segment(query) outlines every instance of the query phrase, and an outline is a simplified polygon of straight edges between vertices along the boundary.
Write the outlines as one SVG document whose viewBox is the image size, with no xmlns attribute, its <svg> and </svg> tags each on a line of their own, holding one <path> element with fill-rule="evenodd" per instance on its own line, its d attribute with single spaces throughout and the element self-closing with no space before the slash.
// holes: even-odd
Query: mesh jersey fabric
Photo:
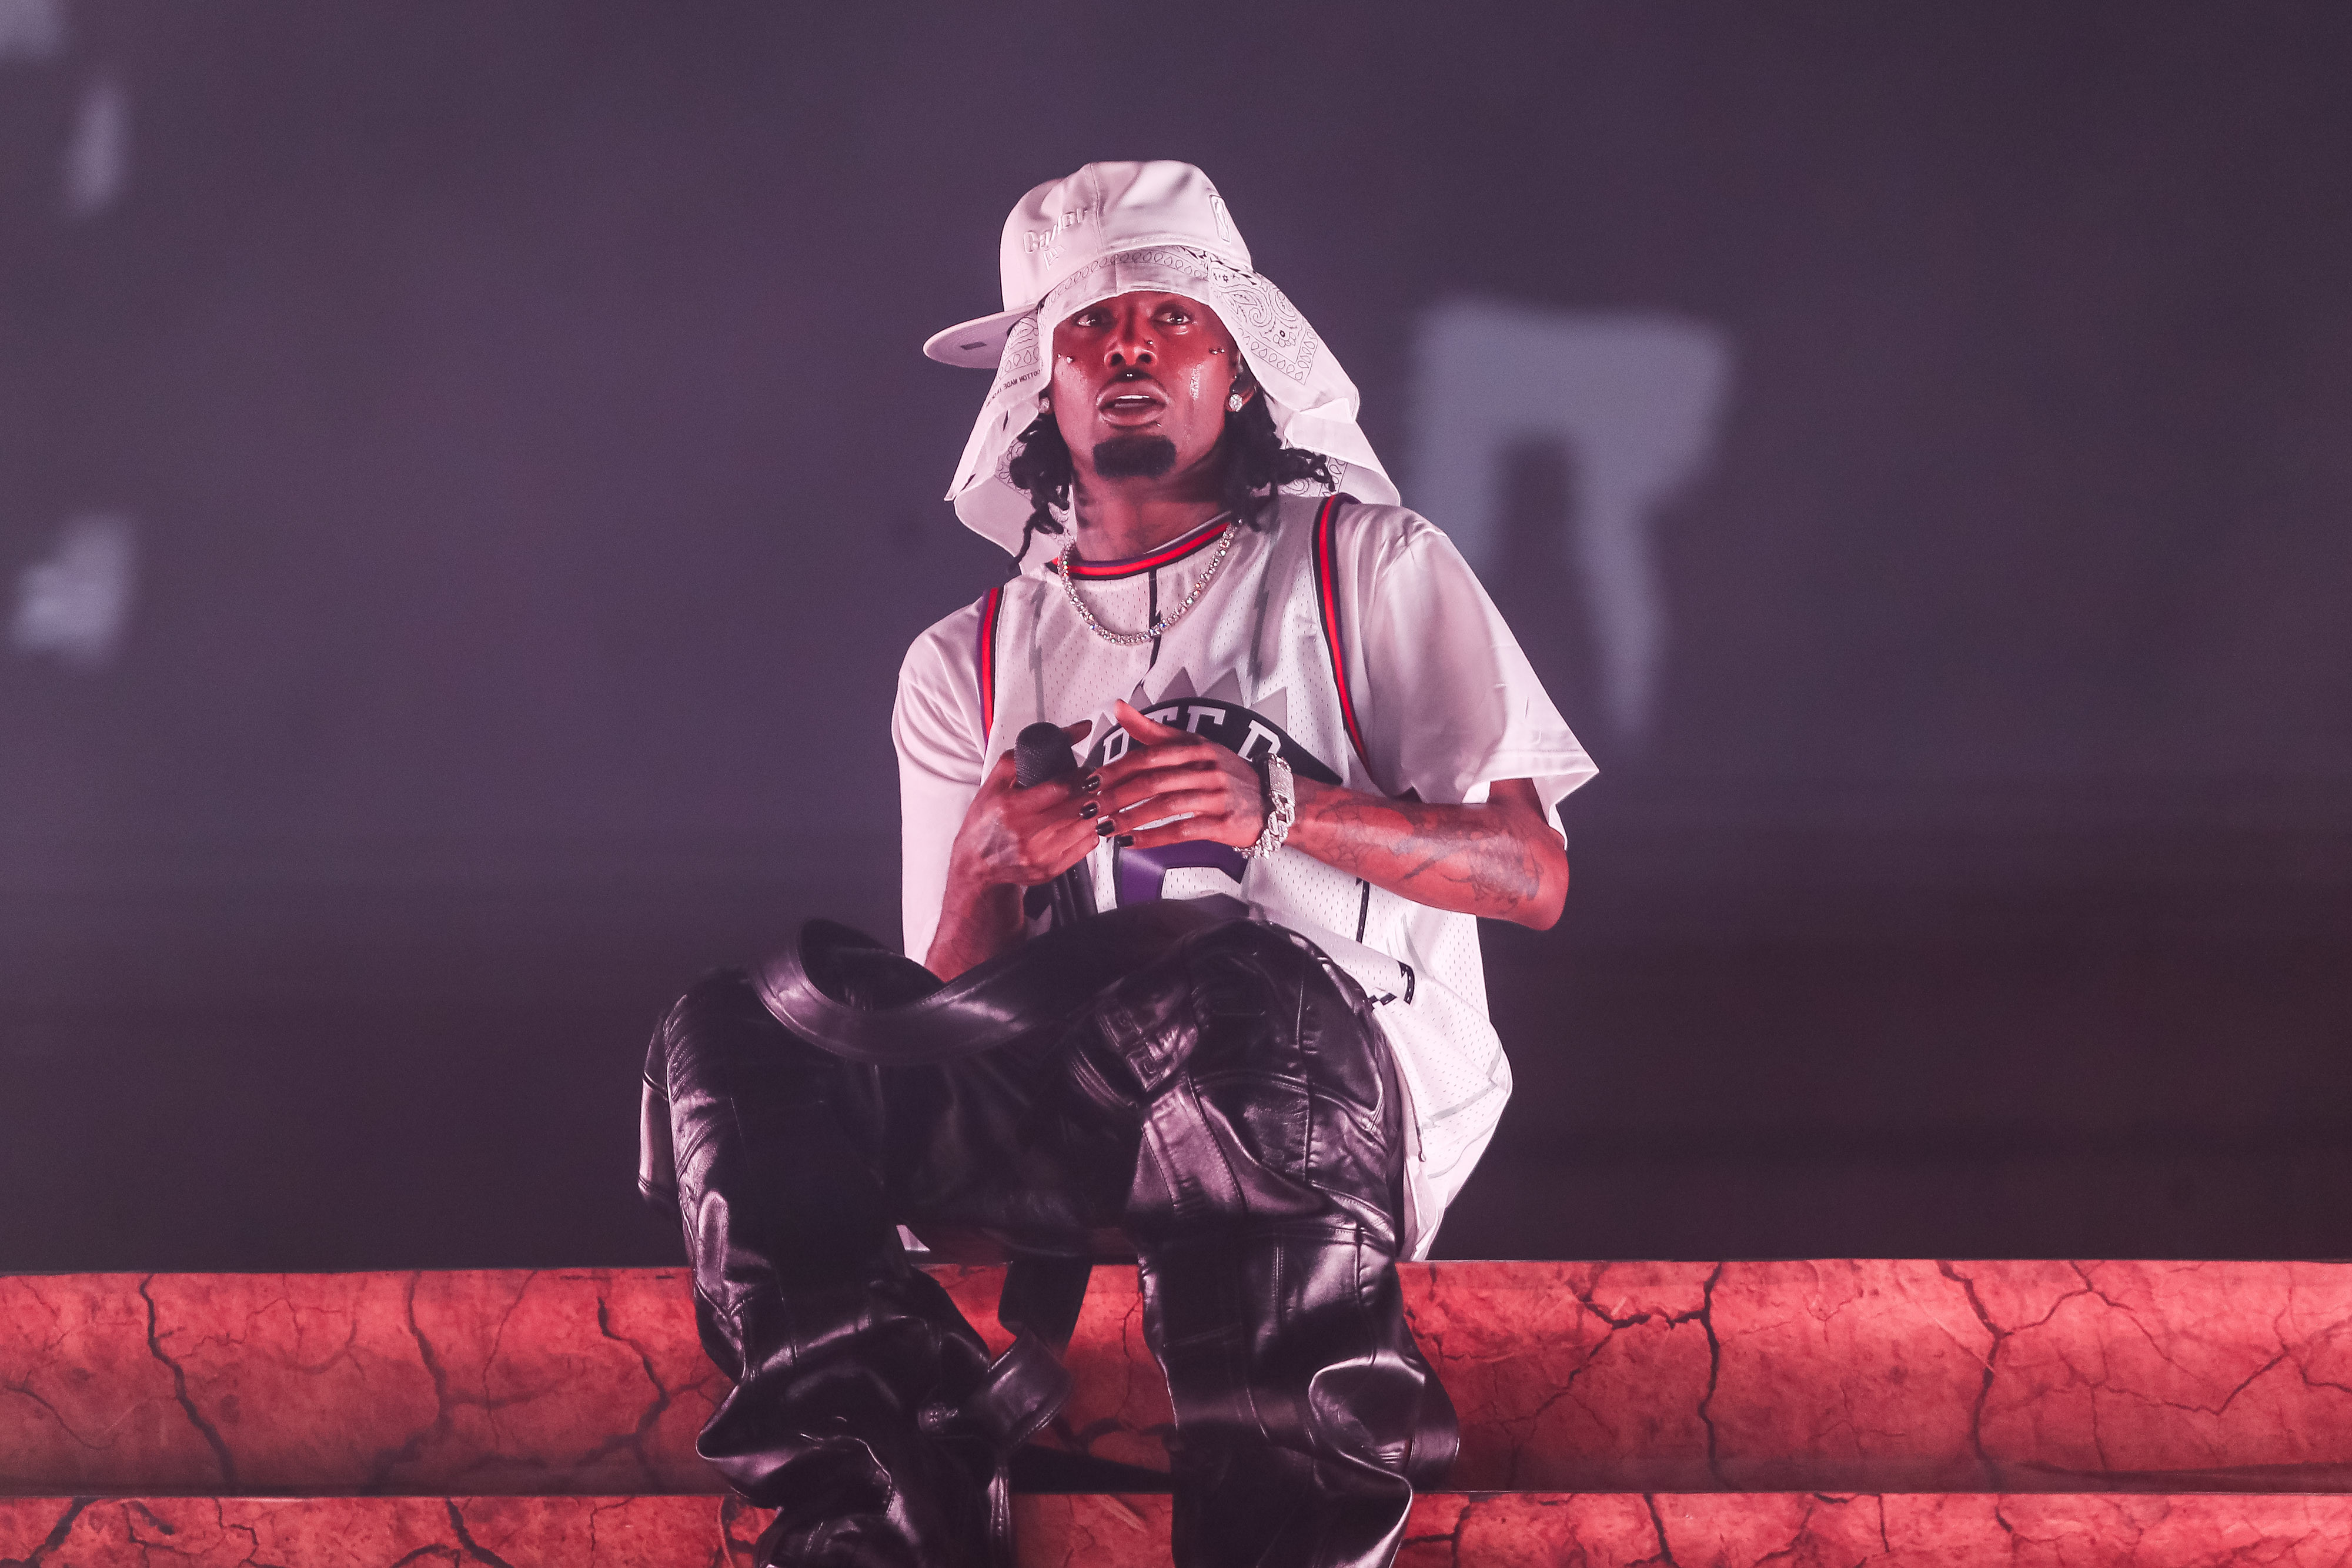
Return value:
<svg viewBox="0 0 2352 1568">
<path fill-rule="evenodd" d="M 1481 802 L 1495 779 L 1531 779 L 1547 813 L 1596 771 L 1468 566 L 1439 529 L 1402 507 L 1342 504 L 1328 528 L 1337 648 L 1308 559 L 1319 501 L 1283 495 L 1258 530 L 1240 530 L 1218 577 L 1186 617 L 1157 643 L 1122 648 L 1101 640 L 1077 618 L 1046 558 L 1024 562 L 1020 575 L 917 638 L 903 664 L 892 730 L 901 767 L 904 926 L 908 954 L 920 960 L 937 930 L 952 841 L 983 775 L 1029 722 L 1093 720 L 1088 755 L 1117 754 L 1108 712 L 1117 699 L 1243 750 L 1277 742 L 1296 769 L 1369 793 L 1440 803 Z M 1246 864 L 1240 893 L 1266 917 L 1318 941 L 1372 997 L 1412 1106 L 1407 1254 L 1425 1257 L 1444 1212 L 1489 1141 L 1509 1089 L 1508 1066 L 1488 1017 L 1475 918 L 1419 904 L 1292 852 Z M 1219 522 L 1132 562 L 1086 563 L 1079 587 L 1098 620 L 1116 629 L 1139 628 L 1186 594 L 1213 554 Z M 1221 890 L 1215 875 L 1169 873 L 1170 897 Z M 1117 889 L 1107 844 L 1094 857 L 1098 904 Z M 1339 698 L 1342 671 L 1363 746 L 1356 748 Z"/>
</svg>

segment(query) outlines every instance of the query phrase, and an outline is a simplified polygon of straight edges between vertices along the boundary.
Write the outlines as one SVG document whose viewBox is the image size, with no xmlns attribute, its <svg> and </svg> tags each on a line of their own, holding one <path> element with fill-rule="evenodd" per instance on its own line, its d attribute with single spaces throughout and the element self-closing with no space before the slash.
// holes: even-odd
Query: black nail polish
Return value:
<svg viewBox="0 0 2352 1568">
<path fill-rule="evenodd" d="M 1081 805 L 1077 814 L 1081 820 L 1090 819 L 1097 815 L 1100 808 L 1097 802 L 1089 800 Z"/>
<path fill-rule="evenodd" d="M 1099 837 L 1108 837 L 1118 830 L 1114 819 L 1106 817 L 1096 822 L 1096 830 Z"/>
<path fill-rule="evenodd" d="M 1102 781 L 1099 772 L 1088 776 L 1080 782 L 1078 789 L 1081 793 L 1090 793 L 1099 789 Z"/>
<path fill-rule="evenodd" d="M 1121 833 L 1115 838 L 1114 842 L 1117 847 L 1131 847 L 1135 841 L 1135 836 L 1131 833 Z"/>
</svg>

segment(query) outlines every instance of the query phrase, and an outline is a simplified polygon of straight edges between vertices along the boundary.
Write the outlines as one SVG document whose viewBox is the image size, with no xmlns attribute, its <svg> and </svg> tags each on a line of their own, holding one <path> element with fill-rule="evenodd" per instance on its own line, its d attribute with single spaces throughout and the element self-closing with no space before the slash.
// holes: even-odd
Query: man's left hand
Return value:
<svg viewBox="0 0 2352 1568">
<path fill-rule="evenodd" d="M 1531 779 L 1495 779 L 1484 802 L 1445 804 L 1375 795 L 1296 779 L 1297 815 L 1286 841 L 1288 849 L 1422 904 L 1547 929 L 1559 918 L 1570 878 L 1562 839 Z M 1130 751 L 1102 770 L 1104 812 L 1138 848 L 1204 840 L 1244 850 L 1255 843 L 1265 823 L 1264 786 L 1250 765 L 1221 746 L 1151 719 L 1120 702 L 1114 719 L 1131 739 Z M 1129 824 L 1158 823 L 1146 831 Z"/>
<path fill-rule="evenodd" d="M 1105 816 L 1116 820 L 1119 834 L 1132 834 L 1133 846 L 1144 848 L 1185 841 L 1215 841 L 1241 850 L 1255 843 L 1263 829 L 1267 810 L 1263 783 L 1255 769 L 1227 747 L 1146 716 L 1123 700 L 1115 706 L 1114 721 L 1130 737 L 1130 749 L 1117 761 L 1103 768 L 1100 798 Z M 1130 825 L 1143 821 L 1159 825 L 1139 830 Z"/>
</svg>

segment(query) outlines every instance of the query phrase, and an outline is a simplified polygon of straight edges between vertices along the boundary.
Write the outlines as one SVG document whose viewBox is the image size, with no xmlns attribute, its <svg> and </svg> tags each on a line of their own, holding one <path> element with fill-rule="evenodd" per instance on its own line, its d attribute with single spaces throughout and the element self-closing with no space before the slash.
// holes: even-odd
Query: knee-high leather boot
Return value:
<svg viewBox="0 0 2352 1568">
<path fill-rule="evenodd" d="M 1166 1371 L 1175 1414 L 1175 1559 L 1181 1568 L 1378 1568 L 1394 1558 L 1415 1486 L 1433 1485 L 1451 1464 L 1458 1443 L 1453 1406 L 1411 1338 L 1395 1270 L 1403 1108 L 1385 1049 L 1359 991 L 1301 942 L 1268 926 L 1238 923 L 1190 945 L 1175 962 L 1139 976 L 1097 1012 L 1101 1063 L 1141 1107 L 1142 1139 L 1127 1219 L 1139 1251 L 1147 1338 Z"/>
<path fill-rule="evenodd" d="M 1142 1270 L 1147 1339 L 1164 1364 L 1176 1416 L 1174 1560 L 1182 1568 L 1248 1564 L 1255 1568 L 1371 1568 L 1391 1563 L 1398 1548 L 1415 1487 L 1440 1480 L 1456 1448 L 1453 1406 L 1414 1345 L 1404 1319 L 1392 1250 L 1361 1228 L 1299 1222 L 1191 1239 L 1153 1248 Z"/>
<path fill-rule="evenodd" d="M 1360 991 L 1309 946 L 1278 929 L 1179 904 L 1121 910 L 1050 936 L 910 1006 L 879 1000 L 885 1019 L 841 977 L 811 982 L 833 940 L 814 940 L 759 975 L 767 1010 L 802 1034 L 857 1061 L 934 1061 L 1006 1047 L 1043 1028 L 1066 1029 L 1066 1080 L 1136 1130 L 1121 1140 L 1132 1176 L 1123 1221 L 1140 1255 L 1148 1337 L 1167 1369 L 1176 1416 L 1177 1561 L 1184 1568 L 1376 1568 L 1392 1559 L 1415 1485 L 1433 1484 L 1454 1457 L 1453 1409 L 1412 1342 L 1395 1279 L 1403 1109 L 1385 1049 Z M 725 1231 L 687 1198 L 690 1238 Z M 1091 1170 L 1102 1150 L 1092 1150 L 1056 1176 Z M 693 1167 L 681 1113 L 678 1170 Z M 702 1180 L 704 1192 L 734 1192 L 740 1183 Z M 742 1334 L 745 1351 L 781 1335 Z M 1052 1228 L 1075 1218 L 1055 1201 Z M 711 1273 L 698 1242 L 698 1283 Z M 832 1502 L 795 1512 L 814 1522 Z"/>
<path fill-rule="evenodd" d="M 947 1428 L 989 1369 L 985 1347 L 941 1288 L 907 1261 L 886 1208 L 877 1166 L 878 1096 L 860 1090 L 872 1070 L 844 1063 L 803 1043 L 773 1020 L 743 975 L 724 972 L 698 984 L 665 1019 L 649 1052 L 647 1091 L 662 1090 L 704 1346 L 737 1385 L 702 1432 L 698 1448 L 748 1500 L 779 1511 L 761 1542 L 762 1562 L 793 1568 L 962 1568 L 987 1561 L 989 1445 Z"/>
</svg>

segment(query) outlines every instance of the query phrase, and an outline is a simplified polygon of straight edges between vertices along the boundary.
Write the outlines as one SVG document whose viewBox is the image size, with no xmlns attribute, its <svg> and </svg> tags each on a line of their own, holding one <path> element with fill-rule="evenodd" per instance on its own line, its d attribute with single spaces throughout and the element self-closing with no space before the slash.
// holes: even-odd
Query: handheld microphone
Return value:
<svg viewBox="0 0 2352 1568">
<path fill-rule="evenodd" d="M 1015 738 L 1014 746 L 1016 787 L 1026 789 L 1075 770 L 1076 761 L 1062 727 L 1042 720 L 1024 727 Z"/>
<path fill-rule="evenodd" d="M 1075 771 L 1077 765 L 1062 727 L 1042 720 L 1026 727 L 1015 737 L 1015 787 L 1027 789 Z M 1024 914 L 1032 916 L 1050 906 L 1054 928 L 1063 928 L 1096 913 L 1087 861 L 1083 860 L 1040 888 L 1031 889 L 1024 900 Z"/>
</svg>

